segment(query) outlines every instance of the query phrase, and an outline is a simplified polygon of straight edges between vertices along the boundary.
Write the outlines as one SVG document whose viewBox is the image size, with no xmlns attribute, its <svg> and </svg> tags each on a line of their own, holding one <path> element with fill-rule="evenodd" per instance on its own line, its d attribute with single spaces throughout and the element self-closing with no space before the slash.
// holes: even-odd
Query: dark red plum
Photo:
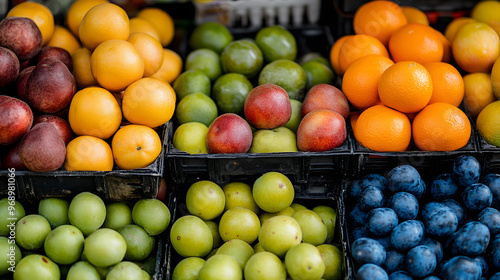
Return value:
<svg viewBox="0 0 500 280">
<path fill-rule="evenodd" d="M 20 64 L 19 60 L 16 55 L 13 51 L 5 47 L 0 47 L 0 88 L 8 86 L 15 82 L 18 76 L 20 69 Z"/>
<path fill-rule="evenodd" d="M 41 50 L 43 39 L 40 30 L 32 19 L 23 17 L 5 17 L 0 23 L 0 46 L 6 47 L 14 52 L 20 61 L 28 60 L 37 54 Z"/>
</svg>

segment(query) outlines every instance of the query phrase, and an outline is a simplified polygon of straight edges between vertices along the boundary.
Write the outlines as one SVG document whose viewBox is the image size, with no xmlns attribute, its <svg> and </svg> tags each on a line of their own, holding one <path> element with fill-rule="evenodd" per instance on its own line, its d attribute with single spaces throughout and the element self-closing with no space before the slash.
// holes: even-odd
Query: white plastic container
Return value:
<svg viewBox="0 0 500 280">
<path fill-rule="evenodd" d="M 206 22 L 218 22 L 227 26 L 255 27 L 276 25 L 277 24 L 287 26 L 297 26 L 317 23 L 320 17 L 320 12 L 321 0 L 214 0 L 210 1 L 196 0 L 194 2 L 196 15 L 195 16 L 196 24 L 200 24 Z"/>
</svg>

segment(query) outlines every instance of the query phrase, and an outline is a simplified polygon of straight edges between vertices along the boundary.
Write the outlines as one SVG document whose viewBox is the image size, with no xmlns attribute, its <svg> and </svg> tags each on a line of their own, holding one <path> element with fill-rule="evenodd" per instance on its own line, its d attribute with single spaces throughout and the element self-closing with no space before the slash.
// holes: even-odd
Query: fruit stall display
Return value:
<svg viewBox="0 0 500 280">
<path fill-rule="evenodd" d="M 224 279 L 260 279 L 263 269 L 277 279 L 455 279 L 459 277 L 499 279 L 498 159 L 500 154 L 499 82 L 500 76 L 500 1 L 465 2 L 447 8 L 448 0 L 430 7 L 389 1 L 335 2 L 330 18 L 315 24 L 268 25 L 245 27 L 228 26 L 212 21 L 185 26 L 175 21 L 168 10 L 153 6 L 131 9 L 103 0 L 76 0 L 69 6 L 63 20 L 56 20 L 50 10 L 41 3 L 23 2 L 12 7 L 0 22 L 0 196 L 0 216 L 21 220 L 0 237 L 8 266 L 0 266 L 7 279 L 36 279 L 57 279 L 88 272 L 88 279 L 210 279 L 224 272 Z M 71 255 L 60 247 L 64 240 L 73 250 Z M 436 15 L 431 7 L 449 11 Z M 14 233 L 18 247 L 9 246 Z M 302 267 L 308 257 L 311 269 Z"/>
</svg>

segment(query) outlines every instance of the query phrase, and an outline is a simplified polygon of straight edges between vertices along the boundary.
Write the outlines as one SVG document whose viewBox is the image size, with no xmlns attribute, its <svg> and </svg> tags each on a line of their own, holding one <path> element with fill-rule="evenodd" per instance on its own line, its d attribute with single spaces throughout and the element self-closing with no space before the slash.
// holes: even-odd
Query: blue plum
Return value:
<svg viewBox="0 0 500 280">
<path fill-rule="evenodd" d="M 390 239 L 390 235 L 386 235 L 388 236 L 380 237 L 374 237 L 372 238 L 376 240 L 387 250 L 392 249 L 393 247 Z"/>
<path fill-rule="evenodd" d="M 404 251 L 408 250 L 418 245 L 422 242 L 424 238 L 424 234 L 425 230 L 424 225 L 421 221 L 417 220 L 406 220 L 396 226 L 391 233 L 391 243 L 397 250 Z"/>
<path fill-rule="evenodd" d="M 442 206 L 435 209 L 424 217 L 424 224 L 426 229 L 426 233 L 433 236 L 440 237 L 445 237 L 450 235 L 454 233 L 458 226 L 458 219 L 454 212 L 448 207 L 442 204 Z"/>
<path fill-rule="evenodd" d="M 477 262 L 470 258 L 466 256 L 455 256 L 441 265 L 441 275 L 444 280 L 470 279 L 479 279 L 482 274 L 481 268 L 478 266 Z"/>
<path fill-rule="evenodd" d="M 362 177 L 363 182 L 367 185 L 371 185 L 376 187 L 380 189 L 383 193 L 387 193 L 388 184 L 388 180 L 384 176 L 380 174 L 372 173 L 373 174 L 368 174 Z"/>
<path fill-rule="evenodd" d="M 491 206 L 497 208 L 495 209 L 500 209 L 500 174 L 490 173 L 485 176 L 481 181 L 481 182 L 489 187 L 492 193 L 493 197 L 493 198 Z"/>
<path fill-rule="evenodd" d="M 389 280 L 388 275 L 384 269 L 377 265 L 369 263 L 362 265 L 358 270 L 356 275 L 356 279 L 359 280 Z"/>
<path fill-rule="evenodd" d="M 481 269 L 482 271 L 482 275 L 485 276 L 489 274 L 489 267 L 487 262 L 484 256 L 482 255 L 474 258 L 474 259 L 478 265 Z"/>
<path fill-rule="evenodd" d="M 398 192 L 403 191 L 411 193 L 418 198 L 422 197 L 425 192 L 425 184 L 422 179 L 419 173 L 413 166 L 409 165 L 400 165 L 395 167 L 390 170 L 387 176 L 388 180 L 388 189 L 392 192 Z"/>
<path fill-rule="evenodd" d="M 405 258 L 405 265 L 406 269 L 412 276 L 417 277 L 424 277 L 432 274 L 437 266 L 437 261 L 436 256 L 431 248 L 425 245 L 419 245 L 409 250 Z"/>
<path fill-rule="evenodd" d="M 463 155 L 456 158 L 453 164 L 452 174 L 456 181 L 459 186 L 466 187 L 474 183 L 479 182 L 481 172 L 481 168 L 479 162 L 475 157 L 467 155 Z"/>
<path fill-rule="evenodd" d="M 431 275 L 431 276 L 426 277 L 421 280 L 442 280 L 436 276 Z"/>
<path fill-rule="evenodd" d="M 389 275 L 389 280 L 412 280 L 414 279 L 408 272 L 404 271 L 395 271 Z"/>
<path fill-rule="evenodd" d="M 496 273 L 489 278 L 489 280 L 500 280 L 500 272 L 498 272 Z"/>
<path fill-rule="evenodd" d="M 354 241 L 351 245 L 351 253 L 353 258 L 357 263 L 362 264 L 371 263 L 380 266 L 385 263 L 386 257 L 386 251 L 384 247 L 380 243 L 375 240 L 370 238 L 363 237 Z"/>
<path fill-rule="evenodd" d="M 436 254 L 436 258 L 439 264 L 443 258 L 444 252 L 442 244 L 440 242 L 433 238 L 427 237 L 419 244 L 421 245 L 425 245 L 432 249 L 435 254 Z"/>
<path fill-rule="evenodd" d="M 392 195 L 389 199 L 386 206 L 394 210 L 398 216 L 400 220 L 412 220 L 417 218 L 419 211 L 419 204 L 417 198 L 413 194 L 406 192 L 397 192 Z"/>
<path fill-rule="evenodd" d="M 383 207 L 385 203 L 385 199 L 384 195 L 380 189 L 376 187 L 372 186 L 366 186 L 360 194 L 358 200 L 358 207 L 363 211 L 369 211 L 373 209 Z"/>
<path fill-rule="evenodd" d="M 350 238 L 353 240 L 355 240 L 362 237 L 371 237 L 372 235 L 370 231 L 364 226 L 359 226 L 361 227 L 357 227 L 351 230 L 350 234 Z"/>
<path fill-rule="evenodd" d="M 356 179 L 358 180 L 354 180 L 349 186 L 347 192 L 352 199 L 357 200 L 359 196 L 359 195 L 363 189 L 364 188 L 362 179 Z"/>
<path fill-rule="evenodd" d="M 462 197 L 464 205 L 468 210 L 475 211 L 480 211 L 487 207 L 491 206 L 492 201 L 493 197 L 492 193 L 488 186 L 484 184 L 480 183 L 473 183 L 466 188 L 462 193 Z"/>
<path fill-rule="evenodd" d="M 362 211 L 359 207 L 357 203 L 350 212 L 349 215 L 349 220 L 350 226 L 356 227 L 361 226 L 365 224 L 365 220 L 367 212 Z"/>
<path fill-rule="evenodd" d="M 383 208 L 377 208 L 369 211 L 366 217 L 366 228 L 376 236 L 380 237 L 387 236 L 398 224 L 398 217 L 395 211 L 389 208 L 381 207 Z"/>
<path fill-rule="evenodd" d="M 391 249 L 386 251 L 386 260 L 384 264 L 382 266 L 388 273 L 392 273 L 392 272 L 404 269 L 404 266 L 405 254 L 404 254 L 400 252 L 395 249 Z"/>
<path fill-rule="evenodd" d="M 492 243 L 492 248 L 490 254 L 490 259 L 492 264 L 499 270 L 500 270 L 500 235 L 497 235 Z"/>
<path fill-rule="evenodd" d="M 458 220 L 458 224 L 461 225 L 466 221 L 467 215 L 466 211 L 463 205 L 454 199 L 446 199 L 442 201 L 442 204 L 449 207 L 455 214 L 456 215 Z"/>
<path fill-rule="evenodd" d="M 500 212 L 496 209 L 491 207 L 487 207 L 481 211 L 477 218 L 478 221 L 484 224 L 488 227 L 490 231 L 490 235 L 494 236 L 500 233 Z"/>
<path fill-rule="evenodd" d="M 429 189 L 431 196 L 432 200 L 440 201 L 444 199 L 451 198 L 455 197 L 458 193 L 459 189 L 458 186 L 454 180 L 452 175 L 449 173 L 443 173 L 436 177 L 433 181 Z"/>
<path fill-rule="evenodd" d="M 424 220 L 429 216 L 429 214 L 440 209 L 444 207 L 445 205 L 440 202 L 432 201 L 425 204 L 421 211 L 421 215 Z"/>
<path fill-rule="evenodd" d="M 487 226 L 477 221 L 473 221 L 465 224 L 463 226 L 450 236 L 449 246 L 446 246 L 450 251 L 452 255 L 478 256 L 483 253 L 486 249 L 490 241 L 490 234 L 489 230 Z"/>
</svg>

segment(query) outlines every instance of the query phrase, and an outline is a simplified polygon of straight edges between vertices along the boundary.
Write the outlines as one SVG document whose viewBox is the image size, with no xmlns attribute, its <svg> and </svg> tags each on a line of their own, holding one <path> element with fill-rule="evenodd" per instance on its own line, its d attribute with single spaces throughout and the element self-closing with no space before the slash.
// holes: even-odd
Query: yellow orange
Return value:
<svg viewBox="0 0 500 280">
<path fill-rule="evenodd" d="M 471 125 L 469 120 L 464 112 L 458 108 L 450 104 L 441 102 L 437 102 L 427 106 L 416 115 L 412 123 L 412 131 L 414 143 L 420 150 L 429 151 L 453 151 L 464 147 L 469 141 L 471 134 Z"/>
<path fill-rule="evenodd" d="M 500 24 L 500 1 L 478 1 L 473 7 L 470 14 L 471 18 L 479 22 L 483 22 L 491 26 Z"/>
<path fill-rule="evenodd" d="M 144 70 L 143 77 L 148 77 L 152 75 L 157 72 L 160 68 L 163 62 L 163 48 L 159 41 L 147 34 L 142 32 L 138 32 L 130 35 L 127 41 L 133 44 L 134 47 L 142 58 L 144 62 Z"/>
<path fill-rule="evenodd" d="M 172 41 L 174 37 L 175 29 L 174 21 L 170 15 L 165 11 L 159 8 L 153 7 L 147 7 L 142 9 L 138 12 L 136 16 L 145 20 L 152 24 L 158 32 L 160 36 L 160 42 L 164 48 L 165 47 L 168 46 Z"/>
<path fill-rule="evenodd" d="M 407 61 L 414 61 L 422 64 L 432 62 L 442 61 L 443 57 L 443 45 L 441 40 L 432 27 L 416 23 L 410 23 L 395 31 L 390 38 L 388 45 L 389 52 L 394 62 Z"/>
<path fill-rule="evenodd" d="M 406 18 L 408 23 L 417 23 L 427 25 L 429 25 L 429 21 L 427 15 L 421 10 L 415 7 L 407 6 L 402 6 L 401 8 Z"/>
<path fill-rule="evenodd" d="M 372 36 L 376 38 L 386 46 L 392 33 L 403 25 L 407 24 L 407 20 L 403 11 L 397 3 L 390 1 L 370 1 L 359 7 L 354 14 L 353 23 L 354 30 L 356 34 L 363 34 Z"/>
<path fill-rule="evenodd" d="M 108 90 L 98 87 L 87 87 L 77 92 L 74 96 L 69 107 L 68 118 L 69 123 L 74 133 L 78 135 L 94 136 L 103 139 L 108 139 L 115 133 L 121 124 L 122 116 L 121 110 L 114 96 Z"/>
<path fill-rule="evenodd" d="M 98 46 L 93 52 L 91 56 L 91 69 L 94 77 L 102 87 L 111 91 L 119 91 L 124 89 L 132 83 L 143 77 L 144 71 L 144 61 L 137 50 L 134 47 L 132 43 L 124 40 L 107 40 Z"/>
<path fill-rule="evenodd" d="M 495 99 L 500 99 L 500 58 L 497 58 L 492 67 L 491 74 L 491 84 L 494 96 L 497 98 Z"/>
<path fill-rule="evenodd" d="M 342 90 L 351 104 L 359 110 L 363 110 L 381 102 L 378 94 L 378 83 L 381 75 L 387 68 L 394 64 L 392 60 L 384 56 L 378 55 L 367 55 L 356 60 L 349 66 L 344 74 L 342 81 Z"/>
<path fill-rule="evenodd" d="M 126 88 L 122 97 L 122 108 L 124 117 L 131 123 L 145 125 L 154 128 L 163 124 L 170 120 L 174 113 L 176 101 L 176 96 L 174 91 L 169 84 L 154 78 L 143 78 L 133 83 Z"/>
<path fill-rule="evenodd" d="M 380 152 L 393 151 L 405 151 L 409 146 L 411 138 L 411 124 L 407 116 L 400 112 L 383 105 L 375 105 L 361 112 L 355 123 L 354 134 L 357 141 L 363 146 L 369 149 Z"/>
<path fill-rule="evenodd" d="M 98 85 L 98 84 L 94 77 L 92 73 L 91 66 L 91 53 L 88 49 L 83 47 L 78 49 L 74 51 L 72 55 L 73 67 L 73 75 L 75 79 L 76 84 L 79 89 L 81 89 L 86 87 Z"/>
<path fill-rule="evenodd" d="M 78 49 L 82 46 L 81 45 L 79 41 L 66 27 L 59 25 L 55 25 L 53 35 L 49 41 L 47 42 L 46 46 L 51 46 L 58 47 L 62 48 L 66 50 L 71 54 L 72 54 Z"/>
<path fill-rule="evenodd" d="M 159 70 L 150 77 L 155 78 L 162 80 L 167 83 L 172 84 L 182 71 L 183 67 L 183 63 L 182 59 L 179 54 L 174 51 L 170 49 L 164 48 L 163 51 L 163 62 Z"/>
<path fill-rule="evenodd" d="M 106 0 L 76 0 L 71 4 L 66 13 L 65 17 L 65 21 L 66 25 L 73 35 L 79 38 L 79 28 L 81 21 L 87 12 L 93 7 L 100 4 L 107 3 L 109 2 Z"/>
<path fill-rule="evenodd" d="M 130 34 L 141 32 L 145 33 L 160 41 L 160 37 L 159 33 L 153 25 L 149 22 L 141 18 L 136 17 L 129 19 L 130 29 Z"/>
<path fill-rule="evenodd" d="M 459 29 L 464 25 L 468 23 L 475 22 L 475 20 L 469 17 L 457 17 L 452 20 L 446 27 L 444 32 L 444 36 L 447 38 L 451 45 Z"/>
<path fill-rule="evenodd" d="M 477 72 L 489 72 L 500 53 L 500 40 L 498 35 L 494 29 L 485 23 L 476 22 L 466 24 L 459 29 L 452 43 L 452 53 L 456 63 L 463 70 L 470 73 Z"/>
<path fill-rule="evenodd" d="M 340 49 L 345 40 L 354 35 L 344 35 L 339 38 L 339 39 L 335 41 L 330 50 L 330 60 L 332 67 L 337 75 L 342 75 L 343 73 L 341 72 L 339 58 Z"/>
<path fill-rule="evenodd" d="M 117 5 L 112 3 L 103 3 L 105 4 L 100 4 L 93 7 L 87 12 L 81 21 L 79 29 L 79 38 L 83 46 L 92 51 L 100 44 L 108 40 L 127 40 L 130 33 L 129 18 L 124 9 Z"/>
<path fill-rule="evenodd" d="M 464 82 L 462 77 L 458 70 L 453 65 L 443 62 L 432 62 L 423 65 L 428 70 L 432 80 L 433 90 L 429 104 L 439 102 L 443 102 L 451 104 L 457 107 L 461 104 L 464 96 Z"/>
<path fill-rule="evenodd" d="M 386 48 L 377 38 L 367 35 L 354 35 L 346 39 L 340 48 L 339 53 L 339 58 L 340 72 L 342 76 L 351 63 L 357 59 L 363 56 L 371 54 L 376 54 L 385 56 L 389 58 L 389 54 Z"/>
<path fill-rule="evenodd" d="M 111 144 L 114 160 L 117 166 L 122 169 L 129 170 L 146 167 L 155 161 L 161 152 L 162 148 L 161 140 L 156 131 L 147 126 L 131 124 L 122 127 L 117 131 L 113 137 Z"/>
<path fill-rule="evenodd" d="M 53 34 L 54 30 L 54 17 L 52 13 L 49 8 L 42 4 L 37 2 L 26 1 L 18 4 L 11 8 L 5 17 L 24 17 L 29 18 L 33 20 L 40 30 L 42 34 L 43 41 L 42 45 L 46 45 L 51 38 Z"/>
<path fill-rule="evenodd" d="M 114 161 L 111 148 L 107 142 L 99 138 L 91 136 L 78 136 L 69 142 L 66 149 L 66 158 L 64 166 L 67 171 L 110 171 L 113 169 Z"/>
<path fill-rule="evenodd" d="M 383 104 L 404 113 L 414 113 L 419 111 L 427 105 L 432 96 L 433 88 L 432 78 L 427 70 L 423 65 L 413 61 L 398 62 L 386 69 L 379 79 L 378 87 L 379 97 Z"/>
<path fill-rule="evenodd" d="M 496 100 L 493 89 L 490 74 L 478 72 L 479 73 L 470 73 L 463 76 L 465 91 L 463 102 L 465 108 L 471 117 L 472 119 L 476 119 L 479 114 L 483 109 L 485 107 Z"/>
</svg>

